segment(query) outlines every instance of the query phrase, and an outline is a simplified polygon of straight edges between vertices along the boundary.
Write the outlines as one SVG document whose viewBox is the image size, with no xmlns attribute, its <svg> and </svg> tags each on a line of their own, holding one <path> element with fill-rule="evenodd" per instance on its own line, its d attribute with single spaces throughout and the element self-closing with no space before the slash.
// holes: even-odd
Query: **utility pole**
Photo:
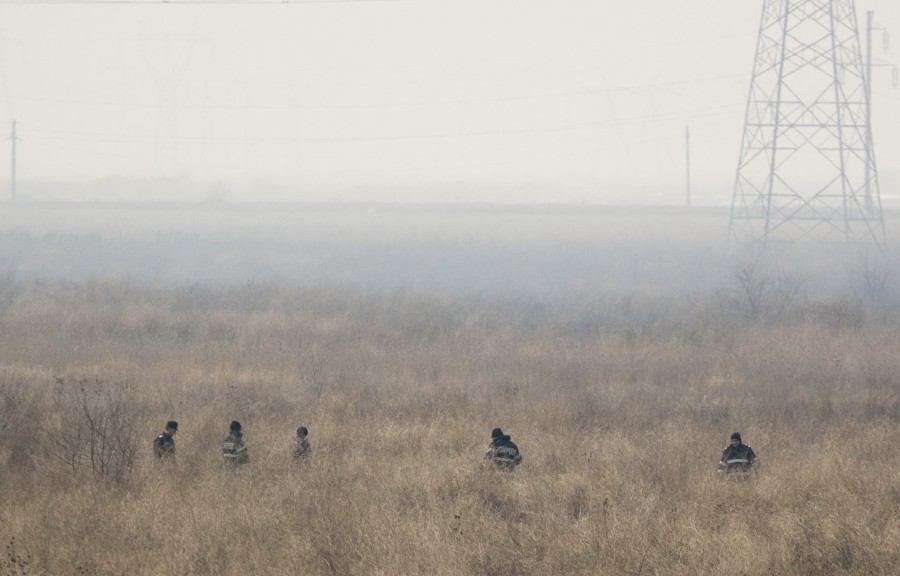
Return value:
<svg viewBox="0 0 900 576">
<path fill-rule="evenodd" d="M 868 11 L 867 16 L 866 39 L 866 62 L 865 83 L 866 105 L 866 154 L 867 160 L 865 164 L 865 205 L 867 210 L 872 211 L 871 173 L 874 162 L 872 133 L 871 126 L 872 100 L 871 96 L 872 68 L 872 32 L 874 11 Z"/>
<path fill-rule="evenodd" d="M 11 137 L 10 135 L 11 143 L 11 201 L 15 202 L 16 196 L 16 144 L 17 140 L 16 131 L 16 122 L 14 119 L 11 123 Z"/>
<path fill-rule="evenodd" d="M 687 206 L 691 207 L 691 188 L 690 143 L 689 123 L 685 130 L 685 139 L 686 161 L 686 196 Z"/>
</svg>

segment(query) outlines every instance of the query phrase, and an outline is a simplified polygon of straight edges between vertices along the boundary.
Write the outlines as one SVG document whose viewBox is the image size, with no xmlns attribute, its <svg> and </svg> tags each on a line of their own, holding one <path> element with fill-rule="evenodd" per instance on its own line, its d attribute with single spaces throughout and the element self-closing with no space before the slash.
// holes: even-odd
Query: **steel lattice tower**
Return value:
<svg viewBox="0 0 900 576">
<path fill-rule="evenodd" d="M 748 99 L 730 219 L 729 242 L 743 244 L 791 243 L 802 240 L 872 245 L 884 250 L 884 226 L 870 126 L 870 97 L 860 46 L 854 0 L 764 0 L 753 74 Z"/>
</svg>

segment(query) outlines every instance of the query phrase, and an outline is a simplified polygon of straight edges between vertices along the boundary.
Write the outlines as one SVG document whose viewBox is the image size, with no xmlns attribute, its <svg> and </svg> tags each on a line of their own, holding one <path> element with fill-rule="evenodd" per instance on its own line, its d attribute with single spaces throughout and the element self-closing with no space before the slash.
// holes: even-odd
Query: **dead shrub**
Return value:
<svg viewBox="0 0 900 576">
<path fill-rule="evenodd" d="M 133 470 L 138 449 L 138 431 L 134 428 L 137 417 L 136 407 L 132 400 L 134 390 L 127 384 L 85 379 L 69 382 L 62 378 L 56 378 L 53 409 L 54 416 L 46 431 L 46 449 L 74 478 L 86 473 L 96 478 L 114 482 L 124 482 Z"/>
</svg>

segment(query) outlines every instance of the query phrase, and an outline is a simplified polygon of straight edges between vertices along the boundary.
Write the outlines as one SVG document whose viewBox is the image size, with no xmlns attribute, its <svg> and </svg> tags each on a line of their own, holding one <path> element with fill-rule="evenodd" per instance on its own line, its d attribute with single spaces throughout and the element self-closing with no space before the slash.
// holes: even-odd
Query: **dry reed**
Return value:
<svg viewBox="0 0 900 576">
<path fill-rule="evenodd" d="M 895 441 L 900 417 L 896 315 L 861 311 L 853 322 L 842 321 L 840 299 L 794 302 L 776 316 L 748 317 L 730 303 L 738 292 L 679 297 L 645 294 L 629 306 L 610 292 L 572 302 L 517 300 L 532 306 L 529 316 L 501 298 L 477 302 L 411 293 L 364 294 L 349 290 L 270 286 L 143 289 L 121 280 L 72 285 L 7 281 L 2 287 L 0 370 L 0 540 L 5 547 L 0 574 L 236 574 L 473 574 L 746 575 L 893 574 L 900 561 L 900 445 Z M 737 428 L 763 461 L 753 481 L 739 484 L 718 479 L 714 466 L 730 432 Z M 481 460 L 488 433 L 496 425 L 508 430 L 524 451 L 524 464 L 512 473 L 498 473 Z M 238 473 L 223 469 L 218 447 L 232 418 L 243 422 L 252 461 Z M 157 462 L 149 442 L 170 417 L 181 422 L 175 462 Z M 292 432 L 300 423 L 310 427 L 313 456 L 303 463 L 290 459 Z M 124 452 L 101 468 L 96 463 L 98 445 Z M 98 417 L 115 412 L 128 418 L 102 423 Z"/>
</svg>

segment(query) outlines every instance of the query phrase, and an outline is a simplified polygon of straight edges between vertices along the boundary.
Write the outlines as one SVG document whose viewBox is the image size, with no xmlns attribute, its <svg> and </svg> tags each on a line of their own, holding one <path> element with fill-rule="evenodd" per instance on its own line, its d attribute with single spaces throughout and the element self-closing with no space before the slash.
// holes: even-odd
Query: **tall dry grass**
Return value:
<svg viewBox="0 0 900 576">
<path fill-rule="evenodd" d="M 0 291 L 0 574 L 244 575 L 551 574 L 668 575 L 889 575 L 900 565 L 900 360 L 896 311 L 853 293 L 830 299 L 777 301 L 778 291 L 767 292 L 768 312 L 749 314 L 742 286 L 694 295 L 600 293 L 562 302 L 518 297 L 469 300 L 404 292 L 369 294 L 330 286 L 142 289 L 124 280 L 64 284 L 4 280 Z M 714 468 L 730 432 L 739 429 L 763 460 L 753 481 L 739 484 L 718 479 Z M 512 473 L 498 473 L 481 460 L 491 427 L 509 431 L 524 453 L 524 464 Z M 242 421 L 252 462 L 236 474 L 222 468 L 219 445 L 232 418 Z M 180 421 L 175 463 L 155 462 L 149 444 L 168 418 Z M 292 433 L 300 423 L 310 427 L 313 457 L 299 464 L 290 458 Z"/>
</svg>

